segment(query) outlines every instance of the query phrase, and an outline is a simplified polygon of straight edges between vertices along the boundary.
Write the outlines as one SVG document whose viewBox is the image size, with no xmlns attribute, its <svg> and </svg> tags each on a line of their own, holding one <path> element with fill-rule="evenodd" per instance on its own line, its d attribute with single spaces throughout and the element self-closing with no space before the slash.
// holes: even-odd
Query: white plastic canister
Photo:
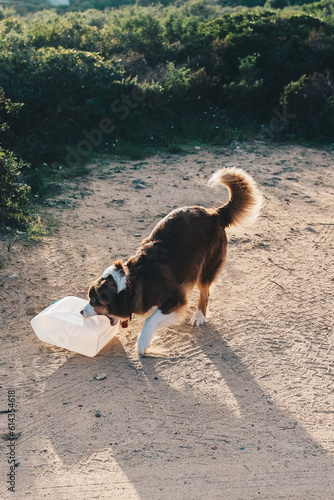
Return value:
<svg viewBox="0 0 334 500">
<path fill-rule="evenodd" d="M 118 333 L 118 323 L 112 327 L 108 318 L 102 315 L 89 318 L 84 318 L 79 312 L 88 304 L 87 300 L 72 296 L 68 296 L 51 305 L 36 316 L 31 321 L 31 325 L 39 339 L 50 344 L 70 350 L 84 355 L 93 357 Z"/>
</svg>

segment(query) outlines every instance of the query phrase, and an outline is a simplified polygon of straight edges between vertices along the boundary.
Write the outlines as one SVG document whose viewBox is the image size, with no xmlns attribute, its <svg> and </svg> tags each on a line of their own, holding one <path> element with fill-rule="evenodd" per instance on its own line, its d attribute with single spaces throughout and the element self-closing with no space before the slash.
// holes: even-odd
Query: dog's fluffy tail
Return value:
<svg viewBox="0 0 334 500">
<path fill-rule="evenodd" d="M 209 179 L 209 186 L 211 187 L 215 185 L 222 184 L 226 186 L 230 193 L 229 201 L 223 206 L 217 209 L 222 225 L 225 227 L 238 224 L 243 225 L 251 223 L 259 214 L 262 203 L 262 196 L 257 187 L 255 182 L 250 175 L 239 168 L 233 167 L 231 168 L 225 168 L 218 171 Z"/>
</svg>

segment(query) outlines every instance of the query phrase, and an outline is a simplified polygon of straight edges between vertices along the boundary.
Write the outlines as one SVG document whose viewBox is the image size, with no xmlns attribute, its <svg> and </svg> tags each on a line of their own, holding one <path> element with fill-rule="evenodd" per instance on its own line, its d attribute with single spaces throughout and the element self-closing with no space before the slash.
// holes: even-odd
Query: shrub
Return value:
<svg viewBox="0 0 334 500">
<path fill-rule="evenodd" d="M 167 74 L 165 80 L 165 87 L 168 92 L 177 92 L 182 89 L 183 93 L 187 91 L 190 85 L 190 80 L 189 73 L 191 73 L 191 70 L 183 67 L 176 68 L 174 62 L 169 62 L 167 65 Z"/>
<path fill-rule="evenodd" d="M 5 52 L 0 55 L 0 84 L 6 91 L 7 96 L 14 102 L 21 102 L 25 105 L 18 111 L 18 119 L 11 128 L 15 134 L 16 142 L 13 148 L 29 161 L 53 161 L 55 153 L 64 149 L 64 145 L 77 141 L 84 127 L 91 128 L 100 119 L 110 114 L 110 104 L 123 92 L 131 87 L 127 82 L 122 80 L 123 72 L 113 61 L 106 61 L 96 54 L 65 49 L 45 48 L 35 51 L 22 51 L 18 53 Z"/>
<path fill-rule="evenodd" d="M 22 175 L 22 169 L 27 169 L 28 165 L 21 160 L 17 160 L 12 153 L 8 152 L 0 148 L 0 230 L 2 230 L 7 226 L 24 229 L 30 220 L 29 211 L 29 205 L 30 189 L 23 180 Z"/>
<path fill-rule="evenodd" d="M 22 103 L 14 103 L 9 99 L 5 95 L 4 91 L 0 86 L 0 144 L 5 147 L 10 147 L 13 143 L 15 139 L 13 132 L 13 127 L 18 117 L 19 112 L 23 105 Z"/>
<path fill-rule="evenodd" d="M 306 138 L 317 139 L 315 138 L 320 137 L 332 140 L 334 139 L 334 84 L 332 75 L 330 73 L 322 74 L 316 73 L 308 77 L 304 75 L 296 82 L 292 82 L 285 87 L 280 99 L 280 104 L 285 108 L 288 113 L 296 116 L 289 126 L 289 131 L 292 131 Z"/>
</svg>

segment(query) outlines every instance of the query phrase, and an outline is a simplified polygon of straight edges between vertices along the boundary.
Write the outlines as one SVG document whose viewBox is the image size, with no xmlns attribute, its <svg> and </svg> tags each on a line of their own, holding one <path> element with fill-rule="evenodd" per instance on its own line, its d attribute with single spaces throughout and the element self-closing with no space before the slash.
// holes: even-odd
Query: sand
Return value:
<svg viewBox="0 0 334 500">
<path fill-rule="evenodd" d="M 7 252 L 8 239 L 0 240 L 1 350 L 0 375 L 0 493 L 0 498 L 67 499 L 174 499 L 220 499 L 229 500 L 270 499 L 327 500 L 334 497 L 334 430 L 333 421 L 334 343 L 333 322 L 334 172 L 332 151 L 293 145 L 276 145 L 258 142 L 227 148 L 194 148 L 184 155 L 159 154 L 143 161 L 106 161 L 91 166 L 91 176 L 66 183 L 66 191 L 48 200 L 46 210 L 58 221 L 59 229 L 32 248 L 17 243 Z M 188 322 L 196 308 L 197 292 L 192 295 L 184 323 L 161 331 L 144 358 L 138 358 L 134 344 L 144 321 L 137 316 L 93 359 L 40 342 L 31 328 L 29 319 L 56 300 L 70 294 L 85 298 L 90 282 L 117 258 L 133 255 L 141 239 L 148 235 L 160 218 L 176 207 L 197 204 L 207 207 L 225 202 L 228 194 L 222 186 L 210 191 L 205 182 L 219 167 L 237 165 L 248 171 L 258 183 L 265 201 L 261 216 L 251 227 L 231 229 L 227 263 L 211 293 L 207 325 L 192 328 Z M 8 390 L 15 390 L 15 459 L 15 493 L 8 491 L 7 400 Z M 95 377 L 98 373 L 107 375 L 99 381 Z"/>
</svg>

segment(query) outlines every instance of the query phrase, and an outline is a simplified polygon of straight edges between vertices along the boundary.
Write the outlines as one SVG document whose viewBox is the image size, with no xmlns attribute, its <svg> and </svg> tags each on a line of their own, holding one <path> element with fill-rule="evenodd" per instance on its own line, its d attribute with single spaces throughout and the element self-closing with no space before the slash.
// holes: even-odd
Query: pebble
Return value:
<svg viewBox="0 0 334 500">
<path fill-rule="evenodd" d="M 135 184 L 135 189 L 146 189 L 147 186 L 146 186 L 144 181 L 141 179 L 135 179 L 131 182 L 134 184 Z"/>
<path fill-rule="evenodd" d="M 106 374 L 104 373 L 100 374 L 95 375 L 94 379 L 95 378 L 97 380 L 102 380 L 106 378 Z"/>
<path fill-rule="evenodd" d="M 13 279 L 13 280 L 18 278 L 18 275 L 16 274 L 12 274 L 14 275 L 11 275 L 7 278 L 12 279 Z"/>
</svg>

